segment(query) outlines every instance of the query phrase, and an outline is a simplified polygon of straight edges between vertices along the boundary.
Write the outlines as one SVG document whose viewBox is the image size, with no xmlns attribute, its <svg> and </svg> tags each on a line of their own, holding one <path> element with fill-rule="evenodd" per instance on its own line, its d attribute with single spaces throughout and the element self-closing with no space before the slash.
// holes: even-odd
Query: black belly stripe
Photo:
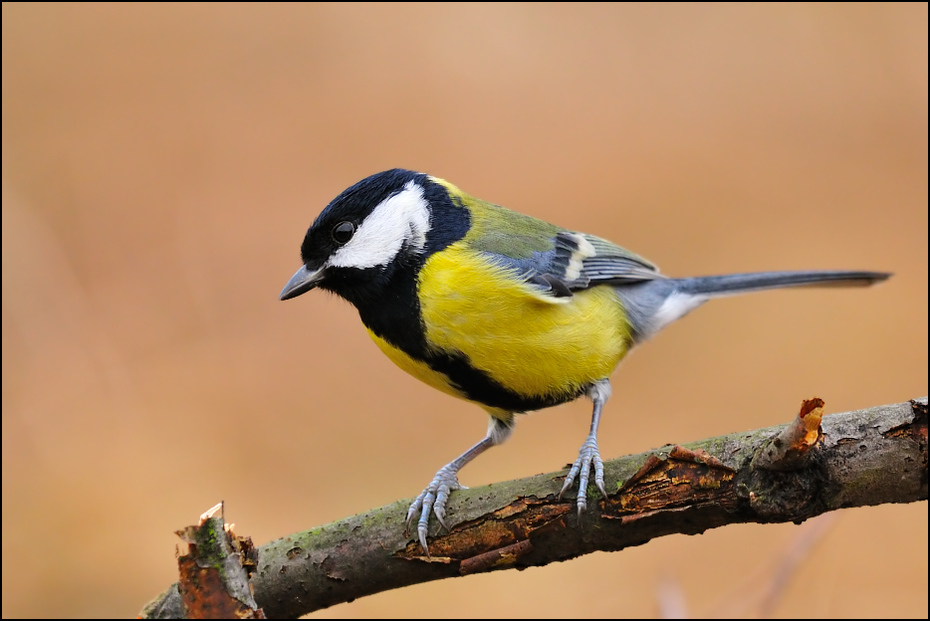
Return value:
<svg viewBox="0 0 930 621">
<path fill-rule="evenodd" d="M 371 282 L 385 277 L 390 280 L 383 289 L 394 294 L 369 297 L 363 294 L 355 295 L 348 287 L 341 287 L 340 293 L 357 307 L 362 321 L 372 332 L 415 360 L 425 363 L 432 369 L 446 376 L 451 384 L 468 399 L 490 407 L 516 412 L 537 410 L 574 400 L 585 392 L 582 386 L 577 392 L 524 396 L 502 385 L 483 371 L 474 367 L 466 355 L 460 352 L 437 352 L 427 347 L 418 300 L 415 294 L 415 272 L 411 270 L 397 270 L 392 274 L 369 275 L 363 279 L 366 284 L 365 291 L 369 293 Z"/>
<path fill-rule="evenodd" d="M 472 366 L 464 354 L 458 353 L 453 355 L 447 354 L 431 355 L 424 361 L 433 369 L 442 373 L 448 377 L 453 385 L 470 399 L 488 406 L 514 412 L 523 412 L 541 409 L 574 400 L 585 392 L 583 387 L 577 393 L 538 395 L 530 397 L 524 396 L 508 389 L 482 371 Z"/>
</svg>

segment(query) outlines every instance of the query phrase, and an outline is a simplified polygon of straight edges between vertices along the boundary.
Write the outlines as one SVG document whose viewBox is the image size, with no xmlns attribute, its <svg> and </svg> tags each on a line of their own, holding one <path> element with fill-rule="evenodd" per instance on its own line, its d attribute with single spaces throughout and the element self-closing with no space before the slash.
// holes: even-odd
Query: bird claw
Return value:
<svg viewBox="0 0 930 621">
<path fill-rule="evenodd" d="M 417 497 L 409 507 L 406 518 L 406 533 L 409 533 L 414 522 L 416 519 L 418 540 L 424 552 L 429 556 L 427 540 L 430 513 L 434 514 L 443 528 L 450 530 L 444 519 L 447 501 L 452 490 L 468 489 L 459 483 L 457 477 L 457 469 L 453 468 L 450 464 L 440 469 L 427 487 Z"/>
<path fill-rule="evenodd" d="M 578 458 L 574 463 L 566 477 L 559 495 L 560 500 L 563 495 L 573 484 L 576 476 L 579 476 L 579 487 L 576 502 L 579 520 L 587 507 L 587 488 L 592 466 L 594 467 L 594 483 L 605 499 L 607 494 L 604 484 L 604 469 L 602 460 L 600 456 L 596 436 L 589 436 L 580 449 Z"/>
</svg>

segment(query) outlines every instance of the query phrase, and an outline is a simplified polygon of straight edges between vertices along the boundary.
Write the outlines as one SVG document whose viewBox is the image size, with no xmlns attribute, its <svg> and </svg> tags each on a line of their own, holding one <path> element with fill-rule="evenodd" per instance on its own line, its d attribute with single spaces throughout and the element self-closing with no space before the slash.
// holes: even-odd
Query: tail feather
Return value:
<svg viewBox="0 0 930 621">
<path fill-rule="evenodd" d="M 843 287 L 868 286 L 885 280 L 890 277 L 890 273 L 862 271 L 787 271 L 783 272 L 772 272 L 750 273 L 676 279 L 676 292 L 716 297 L 777 288 L 810 286 L 817 287 L 828 287 L 832 286 Z"/>
<path fill-rule="evenodd" d="M 735 274 L 677 279 L 661 279 L 625 285 L 617 285 L 615 289 L 623 302 L 636 342 L 644 340 L 712 298 L 787 287 L 841 287 L 868 286 L 885 280 L 890 277 L 890 273 L 862 271 L 794 271 L 790 272 L 770 272 Z"/>
</svg>

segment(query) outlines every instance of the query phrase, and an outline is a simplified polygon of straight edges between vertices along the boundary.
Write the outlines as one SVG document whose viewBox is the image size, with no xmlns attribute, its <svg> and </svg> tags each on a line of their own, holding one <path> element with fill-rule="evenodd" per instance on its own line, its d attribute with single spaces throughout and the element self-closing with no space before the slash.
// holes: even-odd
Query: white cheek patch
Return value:
<svg viewBox="0 0 930 621">
<path fill-rule="evenodd" d="M 430 214 L 423 188 L 410 180 L 401 192 L 384 200 L 362 222 L 349 242 L 334 253 L 327 263 L 335 267 L 369 268 L 389 264 L 397 255 L 405 243 L 420 251 L 425 247 L 426 235 L 430 228 Z"/>
</svg>

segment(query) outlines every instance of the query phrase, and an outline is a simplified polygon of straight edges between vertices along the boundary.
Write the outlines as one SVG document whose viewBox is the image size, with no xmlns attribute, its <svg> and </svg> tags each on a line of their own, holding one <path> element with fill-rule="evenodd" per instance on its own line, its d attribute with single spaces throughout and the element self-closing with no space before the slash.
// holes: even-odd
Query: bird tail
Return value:
<svg viewBox="0 0 930 621">
<path fill-rule="evenodd" d="M 773 272 L 749 273 L 674 279 L 676 284 L 675 290 L 681 293 L 711 297 L 718 297 L 778 288 L 810 286 L 821 287 L 843 287 L 868 286 L 886 279 L 892 275 L 888 273 L 861 271 L 784 271 Z"/>
<path fill-rule="evenodd" d="M 885 280 L 890 277 L 890 273 L 862 271 L 790 271 L 735 274 L 677 279 L 661 279 L 614 287 L 623 302 L 637 342 L 647 338 L 712 298 L 787 287 L 841 287 L 868 286 Z"/>
</svg>

